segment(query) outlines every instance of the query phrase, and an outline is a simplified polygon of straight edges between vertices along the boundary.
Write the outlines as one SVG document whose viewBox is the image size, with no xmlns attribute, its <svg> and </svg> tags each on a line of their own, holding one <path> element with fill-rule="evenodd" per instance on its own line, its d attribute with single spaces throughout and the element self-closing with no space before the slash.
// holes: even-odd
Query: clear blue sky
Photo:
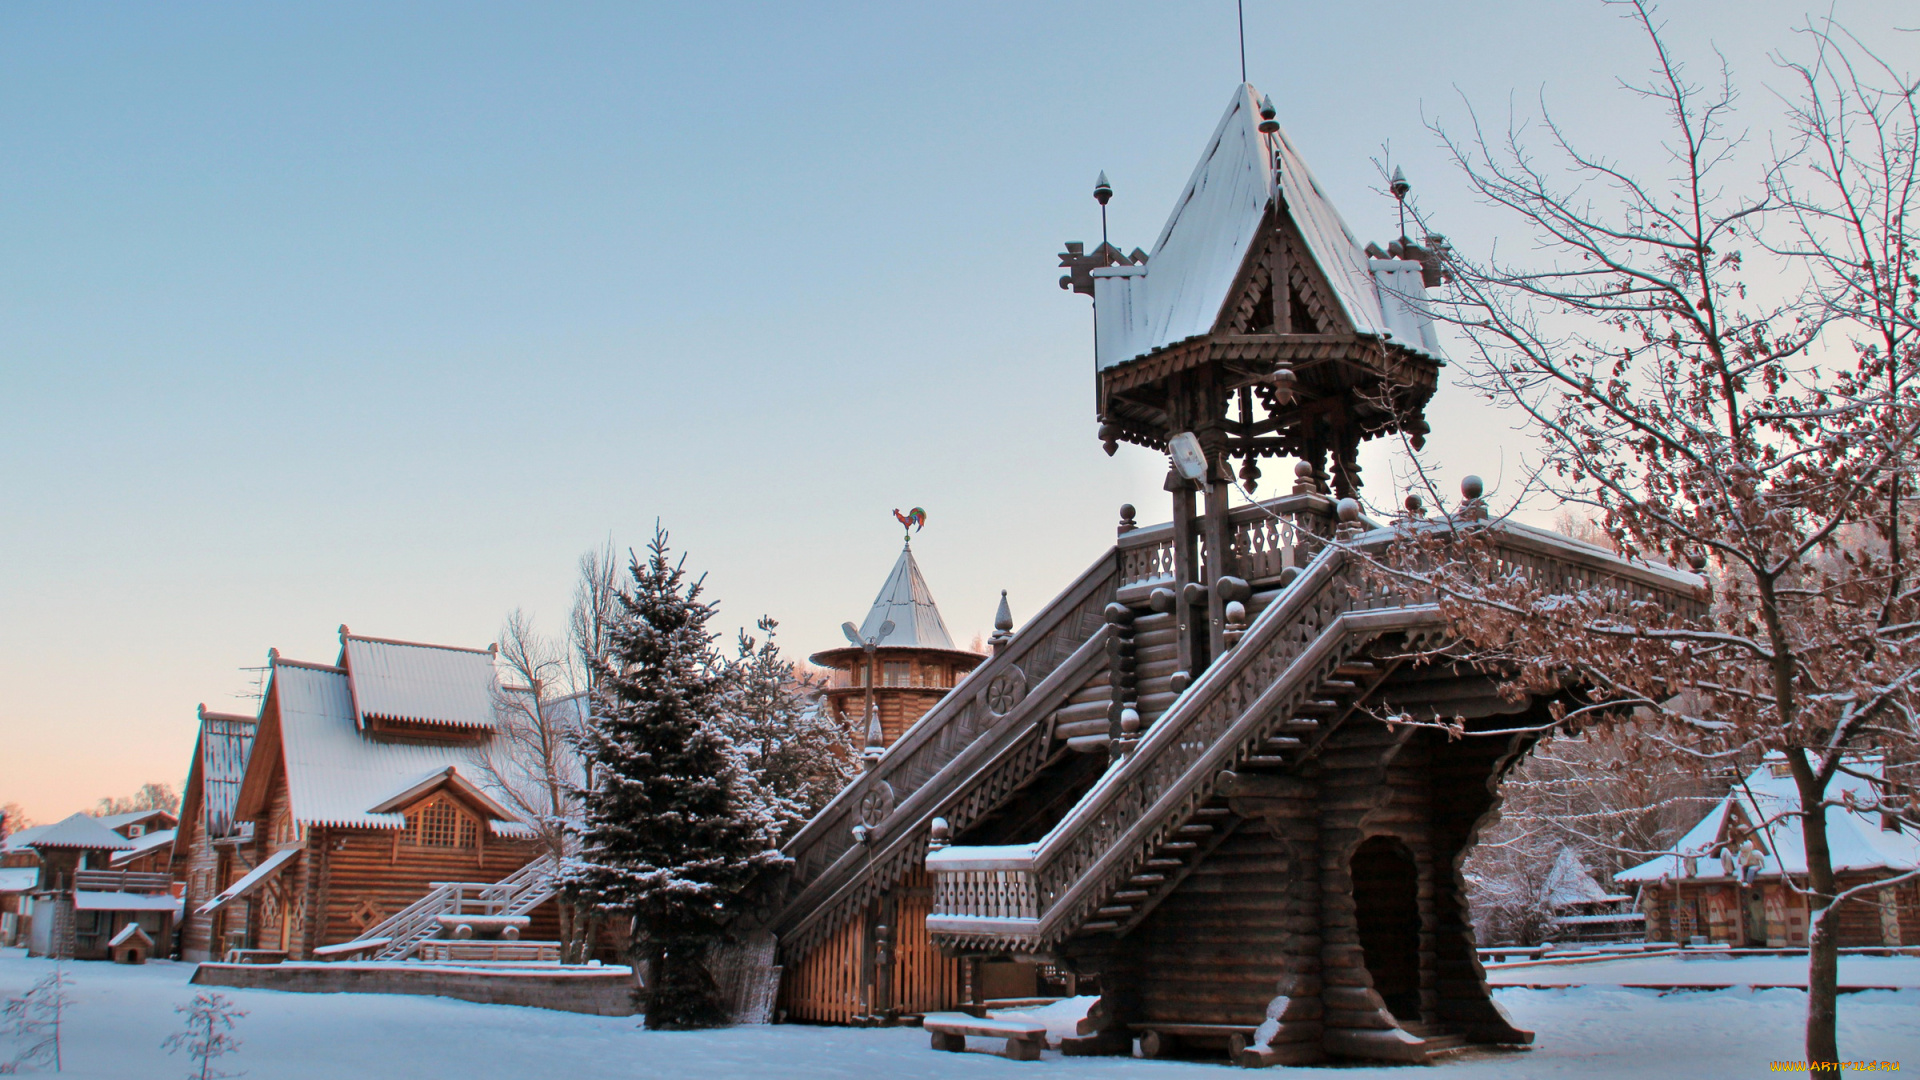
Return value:
<svg viewBox="0 0 1920 1080">
<path fill-rule="evenodd" d="M 708 578 L 729 628 L 772 613 L 797 652 L 835 645 L 841 620 L 863 616 L 898 547 L 890 509 L 925 505 L 931 522 L 915 549 L 957 640 L 987 630 L 1000 587 L 1027 616 L 1107 545 L 1119 502 L 1161 519 L 1160 461 L 1130 447 L 1110 461 L 1094 439 L 1088 303 L 1055 288 L 1060 241 L 1099 239 L 1091 179 L 1110 174 L 1114 240 L 1149 247 L 1238 78 L 1232 2 L 1029 1 L 961 4 L 12 4 L 0 9 L 0 669 L 0 797 L 45 820 L 186 772 L 197 701 L 228 710 L 267 651 L 331 662 L 340 622 L 361 633 L 484 646 L 516 605 L 559 630 L 578 553 L 605 538 L 638 545 L 658 517 Z M 1310 4 L 1247 0 L 1248 69 L 1358 234 L 1387 240 L 1394 222 L 1369 160 L 1389 141 L 1427 207 L 1463 247 L 1490 244 L 1502 225 L 1465 200 L 1422 127 L 1423 115 L 1460 119 L 1460 93 L 1500 117 L 1545 95 L 1574 131 L 1635 161 L 1652 119 L 1611 88 L 1646 56 L 1617 11 L 1586 0 Z M 1772 117 L 1760 85 L 1804 6 L 1762 1 L 1672 5 L 1674 42 L 1700 62 L 1717 43 L 1747 82 L 1753 123 Z M 1512 473 L 1524 448 L 1501 417 L 1448 389 L 1433 418 L 1450 472 Z M 1838 15 L 1910 59 L 1911 4 L 1846 0 Z M 1383 461 L 1366 474 L 1382 497 L 1391 474 Z"/>
</svg>

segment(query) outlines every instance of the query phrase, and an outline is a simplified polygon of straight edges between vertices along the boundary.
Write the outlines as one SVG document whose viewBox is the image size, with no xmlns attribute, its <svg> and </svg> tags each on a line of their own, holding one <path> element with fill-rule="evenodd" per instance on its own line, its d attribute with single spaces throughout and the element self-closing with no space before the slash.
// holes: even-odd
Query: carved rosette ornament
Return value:
<svg viewBox="0 0 1920 1080">
<path fill-rule="evenodd" d="M 883 780 L 875 782 L 863 796 L 859 806 L 859 820 L 870 830 L 876 828 L 893 812 L 895 800 L 894 792 L 889 783 Z"/>
<path fill-rule="evenodd" d="M 993 716 L 1002 716 L 1013 710 L 1026 697 L 1027 687 L 1025 673 L 1016 665 L 1009 665 L 1008 669 L 991 680 L 985 690 L 985 703 Z"/>
</svg>

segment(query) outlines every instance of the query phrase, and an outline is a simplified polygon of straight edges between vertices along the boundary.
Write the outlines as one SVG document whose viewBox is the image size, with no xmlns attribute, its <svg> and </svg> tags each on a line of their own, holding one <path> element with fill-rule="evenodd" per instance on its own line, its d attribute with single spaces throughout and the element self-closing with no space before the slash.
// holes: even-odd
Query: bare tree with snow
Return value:
<svg viewBox="0 0 1920 1080">
<path fill-rule="evenodd" d="M 1649 768 L 1717 769 L 1778 750 L 1791 770 L 1799 801 L 1780 826 L 1798 829 L 1807 853 L 1812 921 L 1806 1051 L 1809 1060 L 1835 1062 L 1837 946 L 1831 908 L 1848 897 L 1836 888 L 1825 823 L 1831 783 L 1863 749 L 1909 756 L 1920 732 L 1913 684 L 1920 679 L 1920 597 L 1913 568 L 1915 452 L 1920 435 L 1920 282 L 1910 215 L 1916 192 L 1916 82 L 1830 23 L 1805 30 L 1806 60 L 1782 61 L 1792 134 L 1771 148 L 1733 129 L 1737 96 L 1724 64 L 1711 86 L 1690 81 L 1643 1 L 1621 7 L 1645 36 L 1651 75 L 1625 90 L 1660 115 L 1668 173 L 1648 178 L 1582 148 L 1550 118 L 1538 131 L 1547 149 L 1537 154 L 1523 125 L 1439 132 L 1475 193 L 1522 228 L 1524 239 L 1484 258 L 1453 256 L 1453 288 L 1440 306 L 1469 342 L 1464 367 L 1473 386 L 1521 415 L 1541 450 L 1525 484 L 1592 512 L 1622 555 L 1710 573 L 1711 611 L 1690 619 L 1606 585 L 1574 590 L 1503 564 L 1479 537 L 1478 506 L 1452 530 L 1407 536 L 1392 572 L 1431 590 L 1456 633 L 1521 689 L 1584 688 L 1562 718 L 1582 725 L 1637 724 L 1633 746 Z M 1911 815 L 1911 790 L 1881 787 L 1883 808 Z"/>
</svg>

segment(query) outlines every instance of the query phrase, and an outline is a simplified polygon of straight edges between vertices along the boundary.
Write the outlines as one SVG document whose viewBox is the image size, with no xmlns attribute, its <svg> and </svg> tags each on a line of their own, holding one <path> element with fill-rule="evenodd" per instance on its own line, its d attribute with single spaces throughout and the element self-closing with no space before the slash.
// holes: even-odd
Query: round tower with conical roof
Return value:
<svg viewBox="0 0 1920 1080">
<path fill-rule="evenodd" d="M 849 622 L 844 630 L 860 643 L 813 654 L 811 661 L 834 672 L 826 694 L 828 705 L 838 716 L 856 719 L 868 732 L 868 752 L 876 754 L 893 743 L 987 657 L 955 646 L 907 542 L 862 624 L 855 630 Z"/>
</svg>

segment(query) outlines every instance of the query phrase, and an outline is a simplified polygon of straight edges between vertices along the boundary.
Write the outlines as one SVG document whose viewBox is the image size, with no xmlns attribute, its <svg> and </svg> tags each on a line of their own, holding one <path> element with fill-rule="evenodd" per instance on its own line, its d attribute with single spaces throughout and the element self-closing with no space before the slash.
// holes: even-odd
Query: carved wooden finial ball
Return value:
<svg viewBox="0 0 1920 1080">
<path fill-rule="evenodd" d="M 1238 600 L 1227 603 L 1224 610 L 1224 619 L 1230 625 L 1244 625 L 1247 621 L 1247 612 L 1244 604 Z"/>
<path fill-rule="evenodd" d="M 1356 500 L 1349 498 L 1344 498 L 1339 500 L 1336 506 L 1337 519 L 1343 524 L 1353 524 L 1358 522 L 1360 515 L 1360 507 Z"/>
<path fill-rule="evenodd" d="M 1313 476 L 1313 466 L 1305 460 L 1297 461 L 1294 469 L 1295 477 L 1302 479 L 1307 479 Z"/>
<path fill-rule="evenodd" d="M 1463 496 L 1470 500 L 1480 498 L 1484 492 L 1484 484 L 1481 478 L 1476 475 L 1469 474 L 1461 480 L 1461 491 Z"/>
<path fill-rule="evenodd" d="M 1132 708 L 1124 708 L 1121 715 L 1121 729 L 1123 734 L 1130 737 L 1137 734 L 1141 725 L 1141 719 L 1138 712 Z"/>
<path fill-rule="evenodd" d="M 1007 590 L 1003 589 L 994 624 L 996 631 L 1009 632 L 1013 629 L 1013 621 L 1010 610 Z"/>
<path fill-rule="evenodd" d="M 939 841 L 945 841 L 951 838 L 951 829 L 947 820 L 943 817 L 935 817 L 931 823 L 930 828 L 930 838 Z"/>
</svg>

